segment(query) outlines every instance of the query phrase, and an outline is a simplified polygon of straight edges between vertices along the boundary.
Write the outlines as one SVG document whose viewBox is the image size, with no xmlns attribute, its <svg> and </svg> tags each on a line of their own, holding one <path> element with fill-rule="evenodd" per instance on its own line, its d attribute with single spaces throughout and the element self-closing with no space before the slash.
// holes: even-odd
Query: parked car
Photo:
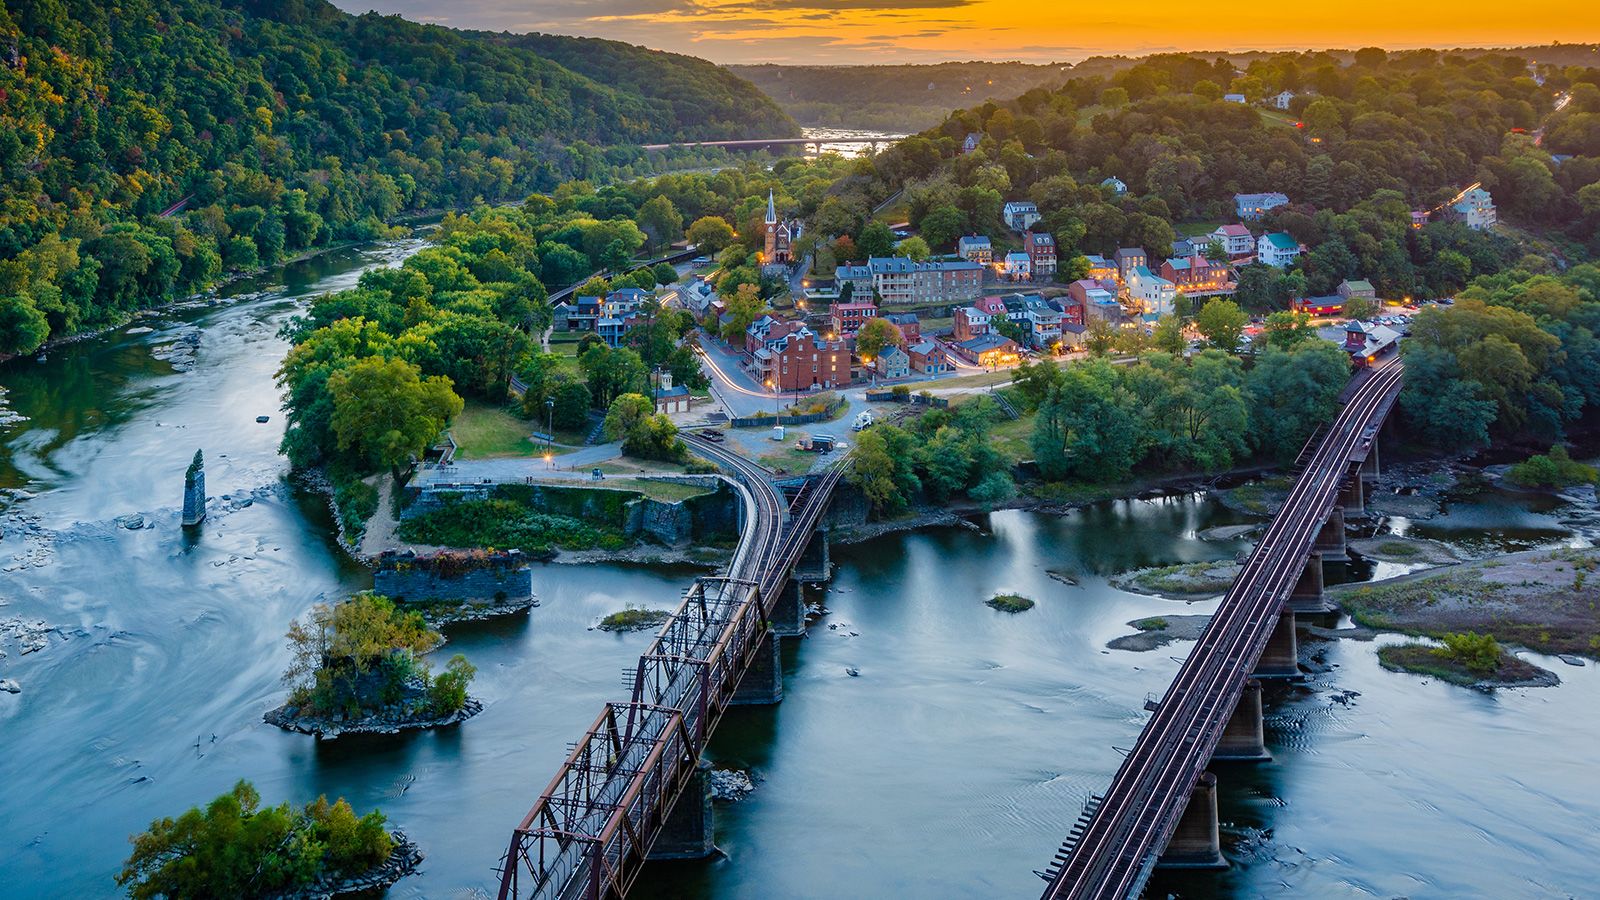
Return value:
<svg viewBox="0 0 1600 900">
<path fill-rule="evenodd" d="M 863 411 L 857 415 L 852 426 L 853 430 L 858 432 L 870 427 L 874 424 L 874 419 L 873 414 L 869 411 Z"/>
</svg>

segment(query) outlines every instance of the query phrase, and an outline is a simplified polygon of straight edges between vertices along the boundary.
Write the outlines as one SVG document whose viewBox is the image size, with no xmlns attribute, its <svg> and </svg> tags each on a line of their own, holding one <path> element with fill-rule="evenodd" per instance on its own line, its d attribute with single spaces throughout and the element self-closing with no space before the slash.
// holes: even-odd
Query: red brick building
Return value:
<svg viewBox="0 0 1600 900">
<path fill-rule="evenodd" d="M 909 346 L 921 340 L 920 322 L 916 313 L 896 313 L 882 316 L 888 321 L 895 325 L 904 339 L 904 343 Z"/>
<path fill-rule="evenodd" d="M 993 315 L 976 307 L 961 307 L 955 311 L 953 326 L 953 336 L 955 341 L 960 342 L 991 333 Z M 1003 319 L 1005 315 L 1003 303 L 1000 314 Z"/>
<path fill-rule="evenodd" d="M 819 340 L 811 330 L 803 327 L 755 352 L 753 370 L 763 384 L 770 384 L 784 392 L 808 390 L 814 388 L 831 389 L 851 384 L 851 353 L 844 342 Z"/>
<path fill-rule="evenodd" d="M 859 302 L 839 303 L 830 304 L 830 314 L 832 333 L 836 335 L 854 334 L 870 319 L 878 316 L 878 308 L 873 302 Z"/>
<path fill-rule="evenodd" d="M 1047 233 L 1028 232 L 1024 234 L 1023 249 L 1029 256 L 1032 269 L 1032 274 L 1035 280 L 1048 280 L 1053 278 L 1057 269 L 1057 251 L 1053 236 Z"/>
</svg>

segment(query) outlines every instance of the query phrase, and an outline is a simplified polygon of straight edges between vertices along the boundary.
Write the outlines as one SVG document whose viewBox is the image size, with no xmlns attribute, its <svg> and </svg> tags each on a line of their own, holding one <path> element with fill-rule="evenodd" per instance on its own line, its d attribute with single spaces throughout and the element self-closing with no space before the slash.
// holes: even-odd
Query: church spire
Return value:
<svg viewBox="0 0 1600 900">
<path fill-rule="evenodd" d="M 778 221 L 775 209 L 774 196 L 770 188 L 765 220 L 766 225 L 775 225 Z"/>
</svg>

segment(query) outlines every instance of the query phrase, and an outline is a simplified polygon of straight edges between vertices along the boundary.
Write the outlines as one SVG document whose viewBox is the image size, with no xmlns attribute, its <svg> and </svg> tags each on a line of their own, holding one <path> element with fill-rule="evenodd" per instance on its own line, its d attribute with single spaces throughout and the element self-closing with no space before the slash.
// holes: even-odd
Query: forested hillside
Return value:
<svg viewBox="0 0 1600 900">
<path fill-rule="evenodd" d="M 376 236 L 399 213 L 522 196 L 572 178 L 606 178 L 642 160 L 635 142 L 798 133 L 792 121 L 754 88 L 703 61 L 612 43 L 475 33 L 421 25 L 394 17 L 346 15 L 322 0 L 121 0 L 9 0 L 0 11 L 0 353 L 29 352 L 47 339 L 118 320 L 125 312 L 199 289 L 229 269 L 249 269 L 336 241 Z M 604 63 L 577 72 L 561 64 L 604 52 Z"/>
</svg>

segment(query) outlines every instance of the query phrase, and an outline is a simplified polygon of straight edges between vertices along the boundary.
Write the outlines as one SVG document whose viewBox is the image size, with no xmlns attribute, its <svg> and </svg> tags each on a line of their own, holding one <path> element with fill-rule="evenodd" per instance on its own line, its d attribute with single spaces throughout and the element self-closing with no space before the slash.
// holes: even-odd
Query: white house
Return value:
<svg viewBox="0 0 1600 900">
<path fill-rule="evenodd" d="M 1291 100 L 1296 96 L 1293 91 L 1285 90 L 1269 99 L 1270 104 L 1276 108 L 1282 110 L 1289 110 Z"/>
<path fill-rule="evenodd" d="M 1281 232 L 1262 234 L 1257 243 L 1257 261 L 1280 268 L 1290 265 L 1301 252 L 1300 244 L 1289 234 Z"/>
<path fill-rule="evenodd" d="M 1135 300 L 1146 320 L 1152 320 L 1174 312 L 1177 293 L 1176 286 L 1173 282 L 1154 274 L 1147 266 L 1137 266 L 1130 270 L 1127 285 L 1129 295 Z"/>
<path fill-rule="evenodd" d="M 1245 94 L 1235 93 L 1228 93 L 1223 96 L 1224 101 L 1242 104 L 1248 103 Z"/>
<path fill-rule="evenodd" d="M 1243 256 L 1251 254 L 1255 248 L 1255 239 L 1248 226 L 1241 224 L 1230 224 L 1220 226 L 1209 235 L 1209 242 L 1214 241 L 1222 246 L 1224 250 L 1230 257 L 1237 256 Z"/>
<path fill-rule="evenodd" d="M 966 235 L 959 238 L 957 247 L 958 255 L 967 260 L 982 265 L 987 265 L 991 263 L 993 258 L 991 241 L 987 236 L 979 235 Z"/>
<path fill-rule="evenodd" d="M 1289 204 L 1289 198 L 1281 192 L 1269 192 L 1265 193 L 1235 194 L 1236 213 L 1240 219 L 1257 219 L 1268 210 Z"/>
<path fill-rule="evenodd" d="M 1007 277 L 1019 280 L 1027 280 L 1031 278 L 1032 270 L 1030 257 L 1027 253 L 1019 251 L 1006 253 L 1003 263 L 1002 273 Z"/>
<path fill-rule="evenodd" d="M 1115 195 L 1122 195 L 1127 193 L 1128 187 L 1126 183 L 1116 176 L 1112 176 L 1105 179 L 1101 182 L 1101 186 L 1110 188 Z"/>
<path fill-rule="evenodd" d="M 1041 218 L 1037 205 L 1030 201 L 1012 201 L 1004 204 L 1002 218 L 1011 229 L 1019 232 L 1027 230 Z"/>
<path fill-rule="evenodd" d="M 1484 230 L 1493 227 L 1497 221 L 1497 212 L 1490 193 L 1480 187 L 1474 186 L 1461 193 L 1451 204 L 1452 214 L 1463 221 L 1470 230 Z"/>
</svg>

